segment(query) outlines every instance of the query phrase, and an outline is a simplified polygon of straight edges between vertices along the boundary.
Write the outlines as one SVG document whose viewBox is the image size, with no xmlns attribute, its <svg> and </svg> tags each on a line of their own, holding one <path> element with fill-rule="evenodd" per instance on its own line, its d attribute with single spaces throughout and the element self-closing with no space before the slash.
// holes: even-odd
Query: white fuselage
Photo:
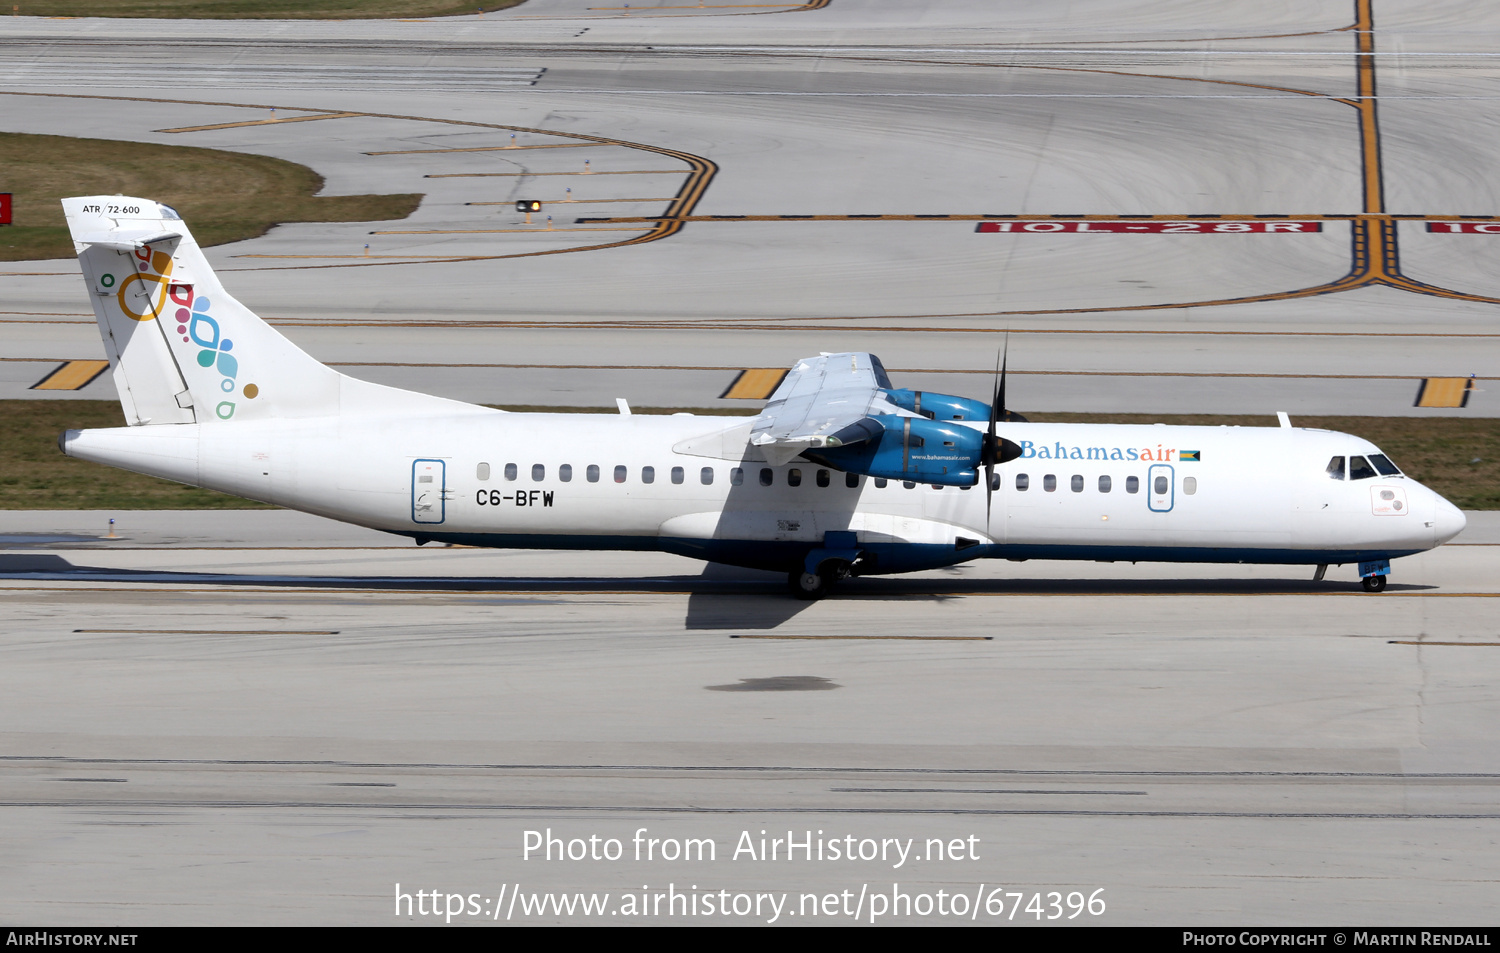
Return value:
<svg viewBox="0 0 1500 953">
<path fill-rule="evenodd" d="M 64 449 L 71 455 L 412 537 L 506 547 L 659 549 L 721 562 L 778 569 L 799 565 L 806 552 L 838 534 L 879 555 L 871 571 L 901 571 L 991 557 L 1314 563 L 1385 559 L 1433 548 L 1463 528 L 1463 514 L 1431 490 L 1401 475 L 1355 480 L 1329 478 L 1329 459 L 1379 453 L 1367 440 L 1345 434 L 1305 429 L 1005 423 L 1000 434 L 1022 446 L 1025 455 L 996 468 L 998 485 L 989 501 L 984 487 L 938 487 L 850 476 L 801 459 L 773 467 L 733 435 L 746 418 L 636 415 L 507 414 L 476 408 L 446 416 L 388 417 L 342 416 L 69 432 Z"/>
</svg>

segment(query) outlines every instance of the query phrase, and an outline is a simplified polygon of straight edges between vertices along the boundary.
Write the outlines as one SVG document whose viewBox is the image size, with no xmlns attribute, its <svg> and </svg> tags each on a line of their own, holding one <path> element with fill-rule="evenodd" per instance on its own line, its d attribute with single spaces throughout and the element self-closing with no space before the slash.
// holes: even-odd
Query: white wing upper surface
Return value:
<svg viewBox="0 0 1500 953">
<path fill-rule="evenodd" d="M 761 414 L 752 421 L 750 443 L 757 447 L 773 465 L 783 464 L 805 450 L 830 446 L 829 438 L 875 413 L 902 413 L 885 401 L 882 390 L 892 386 L 878 358 L 868 353 L 824 354 L 798 361 L 769 399 Z"/>
</svg>

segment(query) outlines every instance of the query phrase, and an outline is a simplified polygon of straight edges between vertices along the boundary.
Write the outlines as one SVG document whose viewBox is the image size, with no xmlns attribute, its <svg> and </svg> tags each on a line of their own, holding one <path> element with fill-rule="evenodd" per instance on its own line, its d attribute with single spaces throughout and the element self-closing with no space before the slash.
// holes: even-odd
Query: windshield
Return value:
<svg viewBox="0 0 1500 953">
<path fill-rule="evenodd" d="M 1398 475 L 1402 472 L 1383 454 L 1376 453 L 1369 456 L 1369 460 L 1376 468 L 1382 476 L 1387 476 Z"/>
</svg>

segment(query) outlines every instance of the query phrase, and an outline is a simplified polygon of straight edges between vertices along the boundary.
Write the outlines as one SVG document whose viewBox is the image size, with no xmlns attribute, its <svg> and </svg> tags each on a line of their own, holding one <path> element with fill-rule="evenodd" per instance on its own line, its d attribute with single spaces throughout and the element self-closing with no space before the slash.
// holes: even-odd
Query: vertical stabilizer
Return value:
<svg viewBox="0 0 1500 953">
<path fill-rule="evenodd" d="M 127 420 L 131 424 L 206 423 L 339 413 L 341 375 L 313 359 L 225 292 L 181 218 L 173 209 L 149 200 L 119 196 L 95 196 L 63 199 L 66 217 L 94 307 Z"/>
</svg>

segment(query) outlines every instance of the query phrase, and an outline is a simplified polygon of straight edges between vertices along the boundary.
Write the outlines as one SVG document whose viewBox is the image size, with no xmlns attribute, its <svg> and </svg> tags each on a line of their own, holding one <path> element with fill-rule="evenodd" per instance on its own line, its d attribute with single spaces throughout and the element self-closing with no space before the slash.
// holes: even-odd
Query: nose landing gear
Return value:
<svg viewBox="0 0 1500 953">
<path fill-rule="evenodd" d="M 1366 592 L 1378 593 L 1386 589 L 1387 577 L 1390 572 L 1390 563 L 1387 558 L 1373 561 L 1363 561 L 1359 565 L 1362 586 Z"/>
</svg>

